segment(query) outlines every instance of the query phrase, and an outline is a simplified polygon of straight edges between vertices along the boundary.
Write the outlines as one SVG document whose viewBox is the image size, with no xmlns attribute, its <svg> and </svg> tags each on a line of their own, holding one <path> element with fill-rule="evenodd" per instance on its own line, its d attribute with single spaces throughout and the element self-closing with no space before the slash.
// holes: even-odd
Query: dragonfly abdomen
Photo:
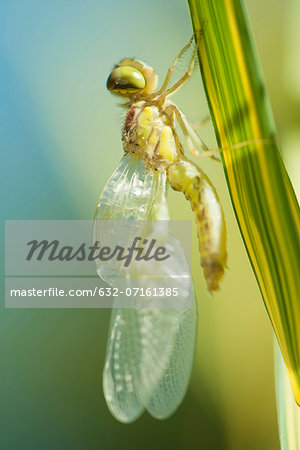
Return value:
<svg viewBox="0 0 300 450">
<path fill-rule="evenodd" d="M 169 166 L 167 173 L 170 184 L 174 190 L 183 192 L 187 200 L 189 200 L 193 211 L 195 212 L 199 242 L 199 248 L 201 256 L 201 263 L 209 292 L 219 290 L 219 283 L 223 276 L 227 260 L 226 243 L 226 228 L 224 214 L 217 194 L 211 182 L 201 169 L 197 167 L 189 161 L 185 160 L 180 160 Z"/>
</svg>

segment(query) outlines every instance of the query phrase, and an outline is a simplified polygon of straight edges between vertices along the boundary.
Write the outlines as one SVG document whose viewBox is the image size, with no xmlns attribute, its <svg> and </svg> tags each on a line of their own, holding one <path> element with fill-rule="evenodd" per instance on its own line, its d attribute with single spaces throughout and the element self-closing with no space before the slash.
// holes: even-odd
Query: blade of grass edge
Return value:
<svg viewBox="0 0 300 450">
<path fill-rule="evenodd" d="M 300 405 L 300 319 L 299 282 L 300 278 L 299 207 L 291 184 L 280 155 L 275 138 L 275 128 L 269 103 L 265 90 L 262 75 L 256 55 L 244 6 L 242 0 L 188 0 L 194 32 L 201 35 L 198 54 L 203 82 L 219 147 L 225 149 L 221 154 L 223 166 L 235 213 L 246 248 L 270 319 L 280 346 L 296 401 Z M 251 145 L 235 148 L 231 146 L 250 140 L 254 141 Z"/>
<path fill-rule="evenodd" d="M 282 450 L 300 450 L 300 411 L 295 402 L 284 363 L 282 357 L 277 341 L 276 341 L 274 346 L 275 360 L 276 397 L 277 401 L 278 421 L 279 432 L 281 447 Z"/>
</svg>

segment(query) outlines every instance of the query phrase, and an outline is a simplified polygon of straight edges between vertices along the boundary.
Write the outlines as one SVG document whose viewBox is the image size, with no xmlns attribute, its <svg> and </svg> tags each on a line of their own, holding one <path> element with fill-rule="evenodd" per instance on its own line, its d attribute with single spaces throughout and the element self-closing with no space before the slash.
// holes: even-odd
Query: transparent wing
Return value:
<svg viewBox="0 0 300 450">
<path fill-rule="evenodd" d="M 191 370 L 195 344 L 196 328 L 196 310 L 191 276 L 180 242 L 168 234 L 167 228 L 157 221 L 157 229 L 150 231 L 159 235 L 160 243 L 166 246 L 171 258 L 160 264 L 141 262 L 131 265 L 126 277 L 118 278 L 119 268 L 112 261 L 109 266 L 102 262 L 97 265 L 97 273 L 106 281 L 124 291 L 127 287 L 148 289 L 161 288 L 164 294 L 158 297 L 144 297 L 140 296 L 134 297 L 133 308 L 115 308 L 112 313 L 103 378 L 104 394 L 111 413 L 121 422 L 131 422 L 141 415 L 146 407 L 154 417 L 163 418 L 171 414 L 181 401 L 186 390 Z M 142 161 L 126 154 L 108 182 L 100 198 L 95 219 L 94 238 L 107 245 L 111 242 L 126 243 L 129 228 L 132 235 L 138 222 L 159 219 L 169 219 L 165 196 L 166 184 L 165 175 L 147 171 Z M 174 308 L 173 299 L 166 295 L 166 288 L 176 288 L 181 292 Z M 118 297 L 118 305 L 128 299 Z M 115 220 L 122 221 L 119 225 L 111 225 Z"/>
<path fill-rule="evenodd" d="M 137 221 L 144 220 L 152 220 L 156 210 L 155 206 L 160 200 L 166 189 L 166 178 L 165 174 L 155 173 L 146 169 L 143 161 L 131 155 L 125 154 L 107 183 L 99 199 L 95 216 L 95 224 L 94 228 L 96 232 L 102 221 L 111 220 L 133 220 Z"/>
<path fill-rule="evenodd" d="M 157 214 L 157 205 L 160 205 L 160 211 L 166 210 L 165 196 L 166 184 L 166 175 L 152 172 L 146 169 L 143 161 L 131 155 L 125 155 L 107 183 L 99 199 L 94 219 L 93 234 L 93 241 L 98 241 L 100 246 L 107 246 L 114 249 L 116 245 L 126 247 L 133 235 L 138 236 L 142 232 L 141 227 L 147 221 L 151 221 Z M 114 278 L 119 276 L 119 268 L 112 259 L 108 261 L 100 263 L 96 260 L 97 272 L 100 277 L 109 284 L 112 285 Z"/>
<path fill-rule="evenodd" d="M 152 294 L 156 289 L 160 296 L 151 298 L 139 297 L 136 302 L 136 311 L 140 318 L 140 335 L 141 343 L 139 355 L 138 370 L 140 377 L 137 394 L 140 401 L 154 417 L 161 419 L 168 417 L 173 413 L 181 402 L 187 389 L 193 363 L 196 339 L 197 313 L 192 280 L 188 265 L 186 261 L 184 252 L 179 241 L 168 234 L 162 240 L 171 258 L 152 267 L 147 262 L 138 264 L 130 281 L 135 286 L 146 289 L 150 287 Z M 174 289 L 179 293 L 178 297 L 168 296 L 167 289 Z M 142 307 L 146 304 L 146 308 Z"/>
<path fill-rule="evenodd" d="M 168 356 L 168 360 L 163 374 L 159 382 L 153 391 L 150 399 L 147 404 L 147 409 L 151 415 L 159 419 L 163 419 L 169 417 L 177 408 L 183 399 L 187 389 L 193 364 L 195 348 L 197 320 L 196 307 L 195 301 L 192 309 L 184 309 L 177 311 L 175 318 L 177 322 L 177 326 L 172 336 L 171 350 Z"/>
<path fill-rule="evenodd" d="M 176 409 L 181 402 L 188 386 L 193 360 L 196 338 L 196 325 L 197 321 L 196 308 L 191 278 L 179 278 L 169 277 L 154 279 L 150 277 L 140 283 L 144 288 L 158 286 L 164 290 L 172 286 L 180 286 L 183 306 L 191 302 L 191 307 L 163 308 L 162 304 L 170 302 L 170 297 L 163 296 L 159 297 L 160 306 L 152 297 L 153 307 L 143 308 L 144 297 L 138 297 L 135 309 L 120 308 L 113 310 L 104 371 L 104 392 L 110 410 L 115 417 L 122 422 L 130 422 L 134 420 L 142 413 L 145 407 L 155 417 L 160 419 L 170 416 Z M 134 286 L 140 286 L 136 280 Z"/>
<path fill-rule="evenodd" d="M 181 402 L 186 391 L 192 366 L 195 345 L 196 327 L 196 317 L 195 310 L 178 308 L 166 309 L 132 309 L 113 309 L 106 355 L 106 360 L 103 377 L 103 384 L 106 401 L 111 412 L 115 418 L 124 423 L 132 422 L 141 415 L 145 408 L 155 417 L 162 419 L 171 415 Z"/>
<path fill-rule="evenodd" d="M 106 360 L 103 375 L 103 388 L 105 397 L 108 407 L 115 418 L 124 423 L 128 423 L 133 421 L 141 415 L 144 409 L 144 405 L 140 400 L 138 394 L 141 377 L 139 371 L 139 364 L 141 352 L 141 329 L 139 317 L 136 310 L 124 308 L 120 309 L 118 308 L 112 310 L 110 329 L 108 337 L 106 353 Z"/>
</svg>

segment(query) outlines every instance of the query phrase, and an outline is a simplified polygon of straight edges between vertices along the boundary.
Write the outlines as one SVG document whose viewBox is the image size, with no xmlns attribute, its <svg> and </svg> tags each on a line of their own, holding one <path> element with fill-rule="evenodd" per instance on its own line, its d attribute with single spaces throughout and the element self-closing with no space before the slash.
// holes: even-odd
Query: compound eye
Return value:
<svg viewBox="0 0 300 450">
<path fill-rule="evenodd" d="M 113 69 L 107 80 L 107 89 L 114 92 L 118 93 L 118 92 L 126 94 L 134 93 L 140 91 L 144 89 L 146 85 L 146 81 L 142 73 L 136 69 L 132 67 L 128 66 L 121 66 Z"/>
</svg>

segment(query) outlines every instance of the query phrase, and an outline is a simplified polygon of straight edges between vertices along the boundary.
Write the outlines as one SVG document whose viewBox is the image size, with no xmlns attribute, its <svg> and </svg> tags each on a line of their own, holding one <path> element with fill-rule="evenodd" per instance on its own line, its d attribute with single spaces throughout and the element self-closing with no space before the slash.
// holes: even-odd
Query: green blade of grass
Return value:
<svg viewBox="0 0 300 450">
<path fill-rule="evenodd" d="M 260 288 L 265 305 L 279 343 L 297 403 L 300 404 L 300 317 L 299 282 L 300 278 L 299 209 L 294 192 L 282 161 L 275 139 L 275 129 L 271 112 L 242 0 L 188 0 L 194 31 L 201 34 L 198 53 L 202 78 L 219 147 L 224 149 L 221 154 L 224 169 L 234 209 L 248 254 Z M 233 148 L 233 146 L 251 140 L 251 144 Z"/>
<path fill-rule="evenodd" d="M 295 403 L 294 398 L 288 378 L 286 370 L 279 347 L 276 342 L 274 347 L 275 353 L 275 362 L 276 384 L 277 400 L 278 422 L 281 447 L 282 450 L 300 450 L 300 410 Z"/>
</svg>

